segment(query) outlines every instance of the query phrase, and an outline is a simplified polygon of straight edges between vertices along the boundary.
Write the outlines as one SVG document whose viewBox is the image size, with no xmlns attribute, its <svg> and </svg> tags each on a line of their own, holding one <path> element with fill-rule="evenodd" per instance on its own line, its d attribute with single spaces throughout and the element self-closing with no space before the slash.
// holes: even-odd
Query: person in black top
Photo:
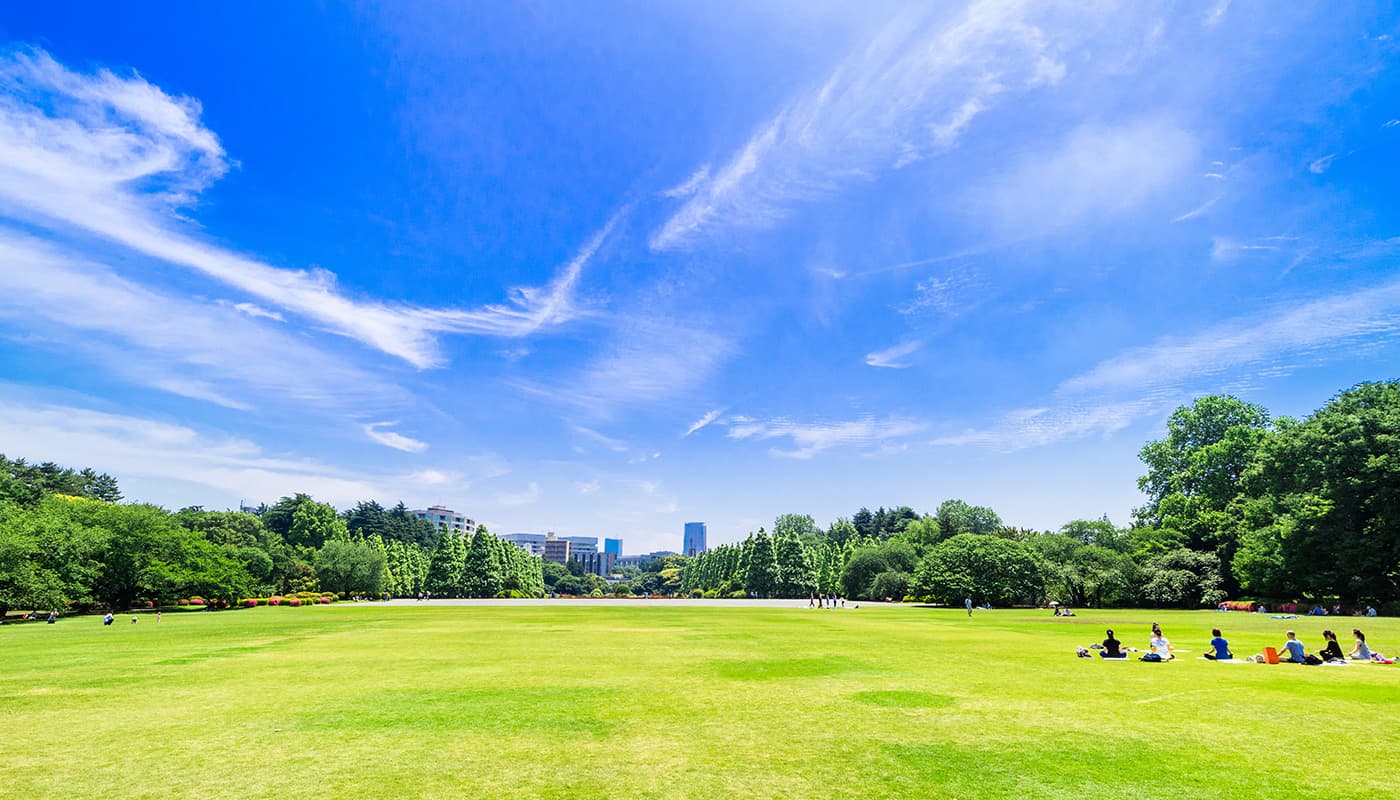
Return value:
<svg viewBox="0 0 1400 800">
<path fill-rule="evenodd" d="M 1317 653 L 1317 657 L 1323 661 L 1331 661 L 1333 660 L 1344 661 L 1345 657 L 1337 640 L 1335 633 L 1330 630 L 1324 630 L 1322 634 L 1326 643 L 1323 649 Z"/>
<path fill-rule="evenodd" d="M 1121 651 L 1121 642 L 1115 638 L 1113 630 L 1110 629 L 1105 632 L 1107 637 L 1102 644 L 1103 648 L 1099 653 L 1101 658 L 1108 659 L 1121 659 L 1126 658 L 1126 654 Z"/>
</svg>

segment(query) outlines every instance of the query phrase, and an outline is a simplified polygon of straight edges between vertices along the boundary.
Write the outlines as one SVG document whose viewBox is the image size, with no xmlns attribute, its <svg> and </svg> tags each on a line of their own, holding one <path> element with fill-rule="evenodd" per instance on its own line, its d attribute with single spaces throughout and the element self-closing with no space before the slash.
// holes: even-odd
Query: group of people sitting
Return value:
<svg viewBox="0 0 1400 800">
<path fill-rule="evenodd" d="M 1316 653 L 1308 653 L 1293 631 L 1287 631 L 1287 640 L 1277 653 L 1279 663 L 1297 663 L 1318 665 L 1330 662 L 1345 663 L 1349 660 L 1391 662 L 1369 648 L 1364 634 L 1358 629 L 1352 629 L 1355 645 L 1349 654 L 1344 654 L 1334 632 L 1330 630 L 1323 631 L 1325 646 Z M 1141 652 L 1140 661 L 1155 662 L 1169 661 L 1176 657 L 1174 649 L 1158 624 L 1153 622 L 1148 649 L 1142 652 L 1135 648 L 1125 648 L 1112 629 L 1107 629 L 1105 641 L 1086 648 L 1078 648 L 1079 657 L 1092 657 L 1090 649 L 1097 650 L 1101 659 L 1128 659 L 1128 652 Z M 1235 657 L 1220 629 L 1216 628 L 1212 632 L 1209 649 L 1204 655 L 1204 659 L 1216 661 L 1234 661 Z M 1245 659 L 1262 663 L 1267 660 L 1264 654 Z"/>
<path fill-rule="evenodd" d="M 1354 646 L 1350 653 L 1344 655 L 1335 633 L 1329 629 L 1322 632 L 1325 643 L 1323 648 L 1315 653 L 1308 653 L 1292 629 L 1286 632 L 1286 642 L 1277 652 L 1279 663 L 1298 663 L 1316 665 L 1327 663 L 1344 663 L 1349 660 L 1391 662 L 1381 654 L 1370 649 L 1366 641 L 1365 635 L 1358 629 L 1353 629 Z M 1266 660 L 1265 656 L 1261 655 L 1253 657 L 1258 661 Z"/>
</svg>

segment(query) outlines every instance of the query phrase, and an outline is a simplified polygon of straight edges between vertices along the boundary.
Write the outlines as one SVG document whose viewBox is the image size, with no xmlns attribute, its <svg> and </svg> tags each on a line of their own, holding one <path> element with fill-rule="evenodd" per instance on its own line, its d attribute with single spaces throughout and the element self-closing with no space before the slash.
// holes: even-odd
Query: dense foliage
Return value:
<svg viewBox="0 0 1400 800">
<path fill-rule="evenodd" d="M 188 508 L 172 513 L 149 505 L 122 504 L 116 481 L 104 474 L 0 457 L 0 615 L 9 609 L 101 605 L 115 608 L 192 596 L 227 602 L 261 594 L 325 591 L 344 594 L 466 597 L 633 594 L 727 597 L 804 597 L 814 594 L 864 598 L 1007 604 L 1210 606 L 1230 597 L 1362 605 L 1400 603 L 1400 382 L 1362 384 L 1342 393 L 1305 420 L 1273 419 L 1265 409 L 1229 396 L 1206 396 L 1171 414 L 1164 437 L 1142 447 L 1144 503 L 1127 529 L 1104 519 L 1071 521 L 1052 533 L 1007 527 L 992 509 L 951 498 L 928 515 L 903 507 L 860 510 L 822 530 L 810 516 L 786 513 L 736 544 L 724 544 L 696 557 L 667 556 L 620 570 L 621 582 L 584 573 L 579 563 L 547 564 L 482 529 L 470 536 L 439 532 L 403 507 L 363 502 L 344 512 L 299 493 L 250 514 Z"/>
<path fill-rule="evenodd" d="M 361 503 L 344 513 L 299 493 L 252 513 L 184 508 L 174 513 L 146 504 L 123 504 L 115 480 L 88 470 L 75 471 L 48 464 L 36 466 L 0 458 L 4 478 L 0 486 L 0 617 L 11 609 L 126 608 L 141 605 L 170 605 L 197 597 L 200 605 L 233 606 L 251 598 L 325 592 L 344 595 L 409 597 L 430 591 L 439 596 L 541 595 L 544 591 L 540 561 L 481 529 L 472 538 L 454 534 L 440 536 L 434 526 L 411 515 L 402 503 L 388 510 L 374 502 Z M 434 558 L 449 552 L 451 581 L 430 581 Z"/>
</svg>

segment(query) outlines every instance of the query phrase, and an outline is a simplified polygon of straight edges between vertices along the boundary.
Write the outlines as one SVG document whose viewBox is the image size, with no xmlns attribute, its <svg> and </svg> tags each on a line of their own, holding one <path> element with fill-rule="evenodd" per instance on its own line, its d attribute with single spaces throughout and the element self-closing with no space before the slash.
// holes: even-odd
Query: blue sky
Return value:
<svg viewBox="0 0 1400 800">
<path fill-rule="evenodd" d="M 0 12 L 0 452 L 112 471 L 133 499 L 221 508 L 301 490 L 343 506 L 361 498 L 451 505 L 499 529 L 624 537 L 629 552 L 678 547 L 684 521 L 707 520 L 712 541 L 730 541 L 786 512 L 812 513 L 823 525 L 866 504 L 932 508 L 951 496 L 994 507 L 1009 524 L 1046 528 L 1106 513 L 1122 524 L 1138 503 L 1136 454 L 1175 407 L 1205 393 L 1228 391 L 1287 415 L 1306 414 L 1355 381 L 1394 378 L 1400 317 L 1400 15 L 1384 5 L 1309 3 L 861 3 L 357 4 L 124 7 L 54 2 Z"/>
</svg>

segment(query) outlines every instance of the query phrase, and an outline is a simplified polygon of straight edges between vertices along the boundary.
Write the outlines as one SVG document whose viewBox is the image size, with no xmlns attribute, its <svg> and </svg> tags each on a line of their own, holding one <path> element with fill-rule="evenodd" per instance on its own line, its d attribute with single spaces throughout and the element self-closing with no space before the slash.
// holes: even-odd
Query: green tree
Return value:
<svg viewBox="0 0 1400 800">
<path fill-rule="evenodd" d="M 291 525 L 286 536 L 286 541 L 295 546 L 318 549 L 331 540 L 349 541 L 349 532 L 345 523 L 331 505 L 314 502 L 302 502 L 293 513 Z"/>
<path fill-rule="evenodd" d="M 743 589 L 759 597 L 770 597 L 777 591 L 777 567 L 771 537 L 761 528 L 756 534 L 752 534 L 745 543 L 746 562 Z"/>
<path fill-rule="evenodd" d="M 990 536 L 966 533 L 957 535 L 939 544 L 918 565 L 911 588 L 914 594 L 929 597 L 939 602 L 952 605 L 961 604 L 964 598 L 1001 604 L 1038 602 L 1044 591 L 1044 579 L 1038 554 L 1027 543 Z"/>
<path fill-rule="evenodd" d="M 1243 481 L 1249 498 L 1233 508 L 1242 532 L 1242 561 L 1234 570 L 1246 587 L 1284 596 L 1338 596 L 1345 602 L 1384 602 L 1400 598 L 1400 454 L 1400 381 L 1364 383 L 1341 393 L 1303 422 L 1280 421 L 1278 432 L 1263 444 Z"/>
<path fill-rule="evenodd" d="M 1004 526 L 1001 519 L 991 508 L 980 506 L 973 506 L 959 499 L 950 499 L 941 504 L 934 515 L 941 535 L 946 538 L 961 534 L 988 535 L 994 534 Z"/>
<path fill-rule="evenodd" d="M 317 553 L 314 562 L 317 579 L 323 590 L 332 592 L 378 596 L 383 589 L 386 555 L 383 551 L 364 540 L 354 541 L 331 539 L 325 543 Z"/>
<path fill-rule="evenodd" d="M 1140 525 L 1178 531 L 1186 536 L 1188 549 L 1215 552 L 1226 572 L 1226 592 L 1236 589 L 1229 569 L 1239 542 L 1239 529 L 1228 509 L 1240 494 L 1243 475 L 1269 437 L 1270 419 L 1268 412 L 1260 406 L 1225 395 L 1211 395 L 1176 410 L 1168 421 L 1166 438 L 1147 443 L 1139 454 L 1148 471 L 1139 480 L 1139 487 L 1147 496 L 1147 502 L 1133 513 Z"/>
</svg>

